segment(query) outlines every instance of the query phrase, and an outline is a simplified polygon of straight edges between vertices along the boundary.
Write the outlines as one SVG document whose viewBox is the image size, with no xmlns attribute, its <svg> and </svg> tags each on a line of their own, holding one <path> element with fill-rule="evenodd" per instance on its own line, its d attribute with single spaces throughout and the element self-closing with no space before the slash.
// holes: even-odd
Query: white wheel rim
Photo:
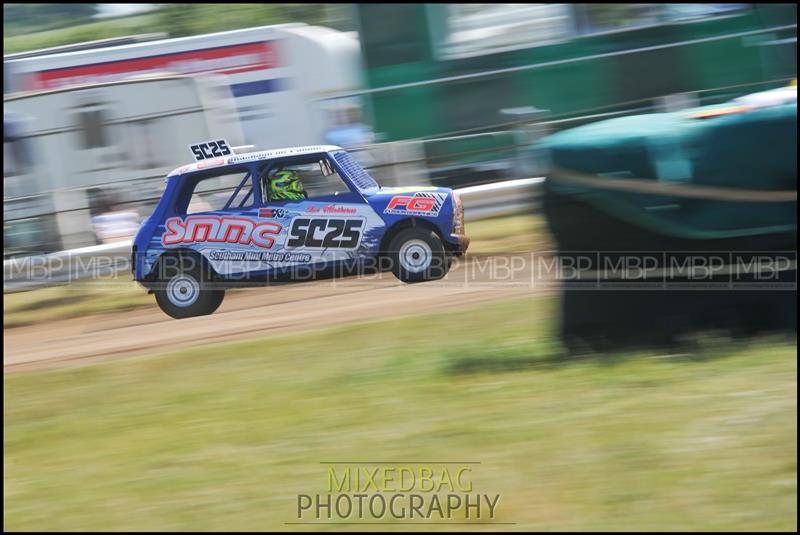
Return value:
<svg viewBox="0 0 800 535">
<path fill-rule="evenodd" d="M 191 305 L 198 299 L 200 291 L 200 286 L 198 282 L 193 276 L 183 273 L 172 278 L 169 282 L 166 289 L 166 294 L 170 302 L 174 305 L 180 307 L 187 307 Z"/>
<path fill-rule="evenodd" d="M 415 273 L 419 273 L 429 268 L 433 258 L 431 247 L 425 241 L 418 239 L 414 239 L 406 242 L 400 247 L 399 256 L 399 260 L 402 268 L 409 272 Z"/>
</svg>

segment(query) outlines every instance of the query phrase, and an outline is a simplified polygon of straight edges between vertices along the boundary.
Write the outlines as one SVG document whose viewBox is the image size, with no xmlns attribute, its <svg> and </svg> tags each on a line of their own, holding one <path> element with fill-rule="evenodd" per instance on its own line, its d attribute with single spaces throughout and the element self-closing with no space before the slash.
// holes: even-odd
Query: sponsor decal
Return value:
<svg viewBox="0 0 800 535">
<path fill-rule="evenodd" d="M 337 215 L 338 214 L 351 214 L 355 215 L 358 211 L 357 208 L 353 207 L 337 205 L 328 205 L 323 207 L 313 206 L 308 207 L 307 213 L 315 214 L 320 213 Z"/>
<path fill-rule="evenodd" d="M 219 140 L 211 141 L 189 145 L 189 148 L 193 155 L 196 161 L 207 160 L 211 158 L 220 158 L 203 164 L 198 165 L 198 169 L 205 167 L 209 167 L 215 165 L 223 165 L 224 159 L 218 157 L 232 155 L 233 153 L 229 147 L 228 143 L 224 138 Z"/>
<path fill-rule="evenodd" d="M 49 89 L 78 84 L 112 82 L 133 76 L 159 72 L 170 72 L 180 74 L 191 74 L 216 72 L 228 75 L 270 69 L 280 66 L 277 57 L 275 42 L 257 42 L 164 54 L 84 65 L 39 71 L 31 74 L 26 81 L 27 89 L 34 90 Z"/>
<path fill-rule="evenodd" d="M 418 192 L 413 195 L 394 195 L 383 212 L 387 214 L 404 215 L 418 215 L 434 217 L 438 215 L 447 197 L 447 194 L 438 192 Z"/>
<path fill-rule="evenodd" d="M 197 164 L 196 167 L 197 170 L 224 165 L 226 159 L 222 158 L 218 158 L 218 159 L 202 161 Z"/>
<path fill-rule="evenodd" d="M 287 217 L 289 212 L 283 208 L 260 208 L 258 211 L 258 216 L 262 218 L 283 218 Z"/>
<path fill-rule="evenodd" d="M 287 248 L 305 247 L 309 248 L 356 249 L 360 242 L 365 221 L 361 218 L 331 218 L 297 217 L 291 221 L 289 237 L 286 243 Z"/>
<path fill-rule="evenodd" d="M 269 159 L 285 156 L 303 154 L 314 153 L 316 152 L 321 153 L 326 152 L 326 147 L 320 146 L 312 146 L 314 147 L 296 148 L 280 149 L 248 153 L 241 155 L 235 156 L 229 159 L 229 163 L 235 163 Z"/>
<path fill-rule="evenodd" d="M 271 221 L 260 222 L 245 217 L 229 216 L 197 215 L 184 218 L 178 217 L 173 217 L 166 220 L 165 225 L 166 230 L 161 238 L 162 245 L 166 247 L 182 244 L 197 243 L 225 243 L 254 246 L 269 249 L 274 245 L 275 237 L 282 231 L 282 227 L 279 223 Z"/>
<path fill-rule="evenodd" d="M 282 252 L 252 251 L 233 251 L 220 249 L 222 250 L 213 250 L 208 253 L 208 258 L 213 261 L 247 261 L 270 262 L 307 263 L 311 262 L 311 255 L 302 253 Z"/>
<path fill-rule="evenodd" d="M 235 156 L 229 159 L 229 163 L 241 163 L 285 156 L 290 154 L 289 150 L 283 149 L 285 150 L 264 151 Z"/>
</svg>

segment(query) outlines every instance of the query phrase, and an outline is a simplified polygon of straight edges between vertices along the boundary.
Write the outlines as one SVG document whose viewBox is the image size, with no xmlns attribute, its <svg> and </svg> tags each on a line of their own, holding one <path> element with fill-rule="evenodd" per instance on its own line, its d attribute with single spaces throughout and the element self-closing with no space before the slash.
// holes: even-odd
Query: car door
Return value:
<svg viewBox="0 0 800 535">
<path fill-rule="evenodd" d="M 207 165 L 208 169 L 199 172 L 188 179 L 183 191 L 175 201 L 175 214 L 165 220 L 161 243 L 165 249 L 188 249 L 196 252 L 205 258 L 217 274 L 232 280 L 244 275 L 264 271 L 283 228 L 276 222 L 260 219 L 258 215 L 260 200 L 251 169 L 244 165 L 217 169 L 212 168 L 221 163 L 212 160 Z"/>
<path fill-rule="evenodd" d="M 284 226 L 280 248 L 290 264 L 324 266 L 341 261 L 362 259 L 371 256 L 377 246 L 377 238 L 384 223 L 358 191 L 354 191 L 341 177 L 326 155 L 312 155 L 268 162 L 260 171 L 259 181 L 264 202 L 259 211 L 260 217 L 273 218 Z M 269 182 L 281 173 L 287 171 L 294 173 L 299 177 L 303 187 L 304 197 L 295 199 L 275 199 Z"/>
</svg>

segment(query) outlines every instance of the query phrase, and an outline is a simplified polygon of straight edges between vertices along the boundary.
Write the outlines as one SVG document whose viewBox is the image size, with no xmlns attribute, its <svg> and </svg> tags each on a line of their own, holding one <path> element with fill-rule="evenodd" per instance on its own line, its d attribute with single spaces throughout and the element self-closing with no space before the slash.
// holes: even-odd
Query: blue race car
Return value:
<svg viewBox="0 0 800 535">
<path fill-rule="evenodd" d="M 433 187 L 405 188 L 382 188 L 347 151 L 335 146 L 312 146 L 236 154 L 221 140 L 190 146 L 198 162 L 175 169 L 166 177 L 166 188 L 152 215 L 143 223 L 134 240 L 132 261 L 134 278 L 149 290 L 163 311 L 175 319 L 210 314 L 220 306 L 226 289 L 244 283 L 265 283 L 270 280 L 299 280 L 334 267 L 362 267 L 369 262 L 391 270 L 399 280 L 409 283 L 440 279 L 446 275 L 453 257 L 464 254 L 469 243 L 464 227 L 463 207 L 457 194 L 450 189 Z"/>
</svg>

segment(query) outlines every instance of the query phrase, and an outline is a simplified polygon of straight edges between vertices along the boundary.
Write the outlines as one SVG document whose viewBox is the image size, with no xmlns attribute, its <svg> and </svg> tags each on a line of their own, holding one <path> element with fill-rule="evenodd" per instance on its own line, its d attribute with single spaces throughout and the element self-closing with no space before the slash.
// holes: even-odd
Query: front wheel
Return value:
<svg viewBox="0 0 800 535">
<path fill-rule="evenodd" d="M 224 290 L 216 290 L 207 288 L 206 276 L 204 278 L 200 263 L 191 258 L 181 258 L 172 266 L 165 266 L 158 288 L 154 292 L 157 303 L 163 312 L 172 317 L 178 319 L 211 314 L 221 305 L 224 297 Z"/>
<path fill-rule="evenodd" d="M 442 242 L 436 233 L 430 230 L 417 227 L 402 230 L 391 242 L 389 248 L 393 274 L 402 282 L 410 283 L 442 279 L 449 270 L 450 265 Z"/>
</svg>

